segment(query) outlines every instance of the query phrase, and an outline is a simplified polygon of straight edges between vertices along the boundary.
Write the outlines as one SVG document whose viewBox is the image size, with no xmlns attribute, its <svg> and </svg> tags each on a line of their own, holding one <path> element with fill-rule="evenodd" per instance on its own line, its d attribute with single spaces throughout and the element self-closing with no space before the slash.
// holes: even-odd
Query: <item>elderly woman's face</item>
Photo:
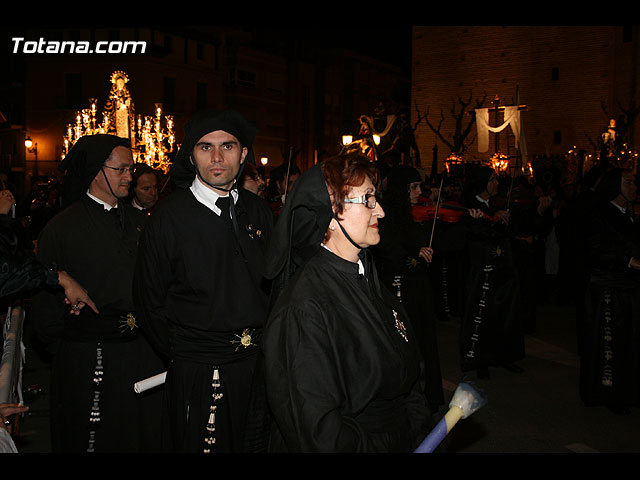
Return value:
<svg viewBox="0 0 640 480">
<path fill-rule="evenodd" d="M 341 223 L 353 241 L 363 248 L 378 244 L 380 240 L 380 236 L 378 226 L 378 219 L 384 217 L 384 212 L 380 204 L 376 202 L 375 208 L 368 208 L 365 204 L 359 203 L 345 203 L 341 217 Z M 375 188 L 370 179 L 368 177 L 363 184 L 357 187 L 352 187 L 347 195 L 347 199 L 357 199 L 367 195 L 375 195 Z M 332 234 L 344 235 L 337 228 Z"/>
</svg>

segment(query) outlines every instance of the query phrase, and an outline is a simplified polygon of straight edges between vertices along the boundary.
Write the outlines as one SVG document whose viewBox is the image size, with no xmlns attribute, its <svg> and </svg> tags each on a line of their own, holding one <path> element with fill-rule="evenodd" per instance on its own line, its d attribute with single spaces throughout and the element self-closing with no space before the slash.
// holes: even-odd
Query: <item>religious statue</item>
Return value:
<svg viewBox="0 0 640 480">
<path fill-rule="evenodd" d="M 112 73 L 111 78 L 112 85 L 108 99 L 105 105 L 105 114 L 108 119 L 108 124 L 109 132 L 123 138 L 130 138 L 134 147 L 135 133 L 135 121 L 134 104 L 126 84 L 129 80 L 128 75 L 124 72 L 119 70 Z"/>
<path fill-rule="evenodd" d="M 606 130 L 602 134 L 602 152 L 605 157 L 615 158 L 616 157 L 619 140 L 616 130 L 616 119 L 611 118 L 608 125 Z"/>
</svg>

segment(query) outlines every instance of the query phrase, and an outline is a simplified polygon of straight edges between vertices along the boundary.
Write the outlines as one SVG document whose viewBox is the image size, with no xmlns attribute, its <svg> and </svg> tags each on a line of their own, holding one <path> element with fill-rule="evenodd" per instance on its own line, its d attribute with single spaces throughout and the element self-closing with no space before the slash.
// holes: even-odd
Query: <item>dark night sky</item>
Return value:
<svg viewBox="0 0 640 480">
<path fill-rule="evenodd" d="M 410 59 L 411 39 L 411 26 L 349 27 L 334 26 L 328 27 L 311 26 L 303 28 L 290 28 L 290 35 L 305 38 L 310 42 L 320 45 L 339 48 L 340 47 L 350 48 L 368 55 L 395 63 L 402 62 Z"/>
</svg>

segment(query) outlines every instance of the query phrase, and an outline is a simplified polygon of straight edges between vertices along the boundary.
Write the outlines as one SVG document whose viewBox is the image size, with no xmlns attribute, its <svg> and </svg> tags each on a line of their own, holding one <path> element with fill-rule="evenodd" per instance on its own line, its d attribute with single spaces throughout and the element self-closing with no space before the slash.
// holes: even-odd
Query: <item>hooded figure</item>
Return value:
<svg viewBox="0 0 640 480">
<path fill-rule="evenodd" d="M 66 271 L 88 291 L 99 313 L 84 307 L 78 316 L 69 316 L 59 292 L 43 290 L 34 296 L 30 314 L 35 330 L 53 355 L 51 382 L 51 415 L 52 449 L 55 453 L 88 452 L 115 453 L 151 452 L 159 450 L 157 419 L 160 413 L 161 396 L 156 392 L 138 398 L 132 388 L 133 383 L 156 373 L 162 368 L 162 362 L 153 351 L 138 326 L 132 295 L 132 282 L 138 242 L 144 219 L 133 207 L 122 202 L 127 194 L 133 160 L 128 141 L 112 135 L 94 135 L 80 138 L 62 163 L 65 208 L 49 221 L 39 236 L 37 259 L 46 264 L 55 264 L 59 270 Z"/>
<path fill-rule="evenodd" d="M 465 295 L 463 316 L 461 326 L 461 368 L 464 373 L 475 369 L 479 378 L 489 379 L 489 367 L 502 367 L 515 373 L 520 373 L 524 370 L 514 363 L 524 358 L 524 337 L 522 317 L 519 311 L 520 291 L 518 275 L 515 267 L 508 224 L 502 221 L 489 220 L 500 212 L 488 204 L 490 197 L 497 193 L 498 183 L 490 166 L 472 165 L 467 169 L 462 201 L 466 208 L 481 210 L 486 216 L 482 218 L 465 218 L 463 223 L 466 228 L 465 243 L 468 263 L 464 289 Z"/>
<path fill-rule="evenodd" d="M 628 414 L 630 407 L 640 406 L 640 354 L 637 347 L 640 342 L 640 247 L 640 227 L 629 215 L 629 203 L 635 200 L 637 190 L 632 177 L 618 168 L 604 173 L 597 188 L 600 198 L 599 204 L 595 204 L 590 214 L 587 232 L 587 248 L 588 285 L 586 290 L 584 318 L 578 317 L 580 356 L 580 396 L 586 406 L 606 406 L 615 414 Z"/>
<path fill-rule="evenodd" d="M 468 206 L 469 203 L 473 204 L 473 200 L 477 194 L 478 195 L 486 191 L 488 183 L 494 171 L 493 169 L 487 166 L 471 164 L 466 170 L 465 175 L 466 173 L 465 183 L 462 195 L 462 200 L 464 204 Z"/>
<path fill-rule="evenodd" d="M 221 112 L 199 112 L 187 123 L 184 140 L 169 173 L 177 188 L 156 206 L 143 232 L 134 282 L 134 298 L 140 313 L 141 323 L 152 342 L 168 361 L 165 389 L 166 404 L 163 443 L 168 450 L 179 452 L 235 452 L 260 451 L 265 440 L 266 407 L 259 345 L 269 303 L 269 285 L 264 278 L 264 257 L 273 227 L 273 215 L 262 198 L 236 185 L 244 161 L 253 162 L 252 144 L 257 129 L 237 112 L 228 110 Z"/>
<path fill-rule="evenodd" d="M 294 186 L 279 218 L 267 262 L 267 275 L 278 280 L 277 298 L 269 316 L 263 343 L 268 400 L 273 417 L 270 450 L 276 452 L 410 452 L 424 437 L 433 423 L 419 385 L 419 353 L 416 338 L 402 307 L 379 282 L 368 246 L 378 238 L 376 219 L 384 213 L 374 196 L 372 165 L 365 157 L 348 155 L 327 160 L 303 173 Z M 365 178 L 363 185 L 332 184 L 340 178 Z M 370 236 L 361 230 L 373 229 Z"/>
<path fill-rule="evenodd" d="M 431 222 L 418 222 L 413 220 L 411 202 L 421 194 L 421 187 L 417 189 L 422 179 L 417 169 L 405 165 L 398 165 L 391 168 L 387 177 L 387 187 L 384 192 L 383 199 L 386 215 L 380 222 L 381 242 L 373 251 L 382 281 L 386 287 L 397 295 L 408 314 L 418 338 L 423 362 L 425 393 L 432 412 L 445 403 L 437 342 L 436 298 L 430 276 L 433 268 L 430 245 Z"/>
<path fill-rule="evenodd" d="M 91 183 L 99 172 L 112 151 L 119 146 L 130 148 L 130 140 L 107 134 L 87 135 L 78 139 L 61 163 L 58 168 L 63 174 L 63 208 L 70 205 L 85 195 Z"/>
<path fill-rule="evenodd" d="M 265 270 L 265 276 L 274 280 L 274 297 L 284 288 L 297 269 L 321 248 L 321 244 L 333 215 L 330 198 L 320 165 L 316 165 L 303 174 L 297 181 L 289 195 L 289 199 L 284 205 L 275 229 L 273 238 L 268 251 Z"/>
</svg>

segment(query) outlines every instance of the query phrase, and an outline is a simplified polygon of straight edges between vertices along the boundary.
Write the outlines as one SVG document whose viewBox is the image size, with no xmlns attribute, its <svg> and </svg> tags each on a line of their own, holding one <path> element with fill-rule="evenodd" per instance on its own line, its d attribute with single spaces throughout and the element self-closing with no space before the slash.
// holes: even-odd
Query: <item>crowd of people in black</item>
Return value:
<svg viewBox="0 0 640 480">
<path fill-rule="evenodd" d="M 585 406 L 605 406 L 621 416 L 640 403 L 640 221 L 634 217 L 637 177 L 603 158 L 578 185 L 538 184 L 532 178 L 503 175 L 484 165 L 467 164 L 457 171 L 424 178 L 417 169 L 385 158 L 375 162 L 356 153 L 328 157 L 304 172 L 287 162 L 272 171 L 268 184 L 256 166 L 252 146 L 257 130 L 240 113 L 200 111 L 186 124 L 184 140 L 167 176 L 134 161 L 128 140 L 110 135 L 82 136 L 62 162 L 59 189 L 52 183 L 17 204 L 8 187 L 0 195 L 2 235 L 2 296 L 7 301 L 17 294 L 30 299 L 27 318 L 52 356 L 51 397 L 52 451 L 62 452 L 411 452 L 426 437 L 445 402 L 437 337 L 438 322 L 460 322 L 459 362 L 461 378 L 489 380 L 494 367 L 521 374 L 525 335 L 536 331 L 536 305 L 545 300 L 575 305 L 580 359 L 580 394 Z M 161 385 L 136 393 L 134 383 L 162 374 Z M 8 403 L 0 406 L 3 423 L 28 407 Z"/>
</svg>

